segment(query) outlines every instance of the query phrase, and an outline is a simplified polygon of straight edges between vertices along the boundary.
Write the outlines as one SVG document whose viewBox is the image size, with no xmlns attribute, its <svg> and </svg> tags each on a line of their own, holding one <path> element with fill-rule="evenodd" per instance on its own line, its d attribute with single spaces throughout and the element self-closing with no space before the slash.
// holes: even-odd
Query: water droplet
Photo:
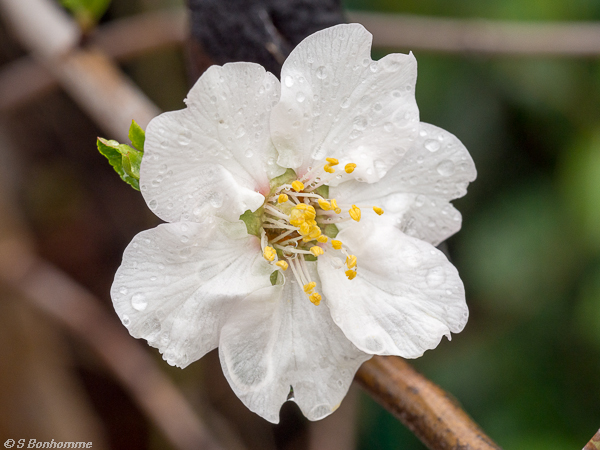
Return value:
<svg viewBox="0 0 600 450">
<path fill-rule="evenodd" d="M 316 75 L 318 79 L 323 79 L 327 78 L 327 71 L 326 67 L 322 66 L 320 66 L 316 71 Z"/>
<path fill-rule="evenodd" d="M 249 148 L 245 151 L 244 155 L 248 158 L 251 158 L 253 155 L 253 150 L 250 148 Z"/>
<path fill-rule="evenodd" d="M 415 200 L 415 206 L 420 208 L 421 207 L 425 204 L 426 200 L 426 197 L 423 195 L 418 195 Z"/>
<path fill-rule="evenodd" d="M 246 134 L 246 130 L 244 126 L 241 126 L 237 128 L 236 133 L 236 138 L 240 138 L 244 136 Z"/>
<path fill-rule="evenodd" d="M 397 72 L 401 67 L 401 62 L 398 60 L 390 56 L 384 58 L 381 62 L 385 70 L 389 72 Z"/>
<path fill-rule="evenodd" d="M 340 105 L 341 108 L 344 109 L 348 108 L 350 106 L 351 102 L 349 97 L 344 97 Z"/>
<path fill-rule="evenodd" d="M 189 241 L 189 237 L 185 235 L 182 235 L 180 239 L 182 243 L 187 243 Z"/>
<path fill-rule="evenodd" d="M 439 141 L 431 139 L 427 140 L 426 140 L 424 144 L 425 148 L 431 152 L 435 152 L 439 150 L 441 147 Z"/>
<path fill-rule="evenodd" d="M 448 160 L 444 160 L 438 164 L 437 168 L 436 168 L 438 173 L 443 176 L 450 176 L 454 173 L 455 169 L 454 163 L 452 161 Z"/>
<path fill-rule="evenodd" d="M 296 95 L 296 100 L 300 103 L 301 103 L 305 100 L 306 96 L 302 91 L 298 91 Z"/>
<path fill-rule="evenodd" d="M 157 201 L 156 200 L 152 200 L 149 202 L 149 206 L 151 210 L 156 210 L 156 209 L 158 205 Z"/>
<path fill-rule="evenodd" d="M 210 193 L 209 200 L 210 204 L 215 208 L 220 208 L 223 204 L 223 194 L 219 192 L 215 192 L 211 194 Z"/>
<path fill-rule="evenodd" d="M 402 93 L 400 91 L 396 90 L 392 91 L 392 96 L 398 98 L 402 96 Z"/>
<path fill-rule="evenodd" d="M 119 293 L 123 295 L 127 294 L 128 290 L 125 286 L 123 286 L 119 288 Z"/>
<path fill-rule="evenodd" d="M 350 139 L 354 139 L 358 138 L 361 134 L 361 132 L 359 130 L 355 129 L 349 134 Z"/>
<path fill-rule="evenodd" d="M 284 82 L 287 87 L 292 87 L 294 84 L 294 79 L 293 77 L 288 75 L 288 76 L 285 77 Z"/>
<path fill-rule="evenodd" d="M 152 281 L 156 281 L 157 279 L 157 277 L 155 276 L 151 276 L 150 279 Z"/>
<path fill-rule="evenodd" d="M 144 295 L 140 293 L 137 293 L 133 295 L 131 299 L 131 303 L 133 308 L 138 311 L 142 311 L 146 309 L 148 305 L 148 303 Z"/>
<path fill-rule="evenodd" d="M 377 112 L 380 112 L 382 109 L 382 105 L 379 103 L 375 103 L 373 106 L 373 110 Z"/>
<path fill-rule="evenodd" d="M 374 73 L 378 71 L 378 63 L 376 62 L 372 62 L 369 67 L 371 71 L 372 72 Z"/>
<path fill-rule="evenodd" d="M 362 63 L 363 67 L 368 67 L 371 62 L 371 60 L 367 58 L 363 59 Z"/>
<path fill-rule="evenodd" d="M 124 326 L 129 326 L 131 322 L 129 317 L 127 315 L 123 315 L 121 319 L 122 322 Z"/>
<path fill-rule="evenodd" d="M 216 95 L 215 97 L 214 95 L 210 97 L 210 102 L 213 104 L 215 104 L 217 100 Z"/>
<path fill-rule="evenodd" d="M 353 129 L 361 131 L 365 130 L 368 124 L 368 120 L 363 116 L 358 116 L 353 119 Z"/>
<path fill-rule="evenodd" d="M 384 125 L 384 130 L 387 132 L 391 132 L 393 129 L 393 124 L 390 122 L 386 122 Z"/>
</svg>

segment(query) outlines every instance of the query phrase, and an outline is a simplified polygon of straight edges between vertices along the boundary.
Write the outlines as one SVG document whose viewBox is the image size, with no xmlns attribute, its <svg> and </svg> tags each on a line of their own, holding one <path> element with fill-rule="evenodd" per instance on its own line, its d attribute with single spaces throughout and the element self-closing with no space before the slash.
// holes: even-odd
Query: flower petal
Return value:
<svg viewBox="0 0 600 450">
<path fill-rule="evenodd" d="M 329 310 L 326 305 L 313 306 L 296 283 L 289 280 L 283 285 L 277 285 L 255 292 L 236 306 L 222 329 L 219 350 L 223 371 L 233 390 L 248 408 L 273 423 L 279 423 L 279 411 L 293 387 L 293 399 L 308 419 L 318 420 L 332 413 L 339 405 L 346 393 L 359 366 L 372 356 L 359 351 L 332 321 Z"/>
<path fill-rule="evenodd" d="M 440 128 L 421 122 L 418 138 L 400 162 L 393 167 L 378 183 L 370 184 L 349 181 L 330 188 L 330 196 L 341 202 L 383 207 L 385 214 L 379 219 L 392 222 L 407 234 L 437 245 L 459 230 L 461 225 L 461 215 L 448 201 L 466 195 L 467 185 L 476 178 L 476 170 L 472 159 L 464 145 L 452 134 Z M 365 214 L 375 214 L 366 210 Z M 339 228 L 345 228 L 342 223 Z"/>
<path fill-rule="evenodd" d="M 359 164 L 352 176 L 370 182 L 378 180 L 399 160 L 416 136 L 419 114 L 415 99 L 415 87 L 417 71 L 416 60 L 412 54 L 390 54 L 378 61 L 374 61 L 370 58 L 372 35 L 359 24 L 335 26 L 318 32 L 308 37 L 295 48 L 283 65 L 281 77 L 282 83 L 281 102 L 274 107 L 271 122 L 274 142 L 279 153 L 279 164 L 286 167 L 299 168 L 300 174 L 309 166 L 315 166 L 328 157 L 338 158 L 342 165 L 351 162 Z"/>
<path fill-rule="evenodd" d="M 146 132 L 145 154 L 142 162 L 140 188 L 150 208 L 163 220 L 173 222 L 181 220 L 198 221 L 207 214 L 216 215 L 231 221 L 237 220 L 247 210 L 256 210 L 264 201 L 263 195 L 269 191 L 269 179 L 284 171 L 275 164 L 277 153 L 270 139 L 269 120 L 272 105 L 279 97 L 279 81 L 259 65 L 250 63 L 235 63 L 209 67 L 188 94 L 186 109 L 162 114 L 151 121 Z"/>
<path fill-rule="evenodd" d="M 358 348 L 368 353 L 384 355 L 397 355 L 407 358 L 415 358 L 421 356 L 425 350 L 435 348 L 444 334 L 450 338 L 450 332 L 459 332 L 464 328 L 468 315 L 463 285 L 455 268 L 440 251 L 423 241 L 408 236 L 389 224 L 380 224 L 366 220 L 339 233 L 338 237 L 358 259 L 357 275 L 352 281 L 346 278 L 342 269 L 336 269 L 330 251 L 319 257 L 318 268 L 325 296 L 335 322 Z"/>
<path fill-rule="evenodd" d="M 258 238 L 248 235 L 242 222 L 231 224 L 214 218 L 203 223 L 185 222 L 164 224 L 136 235 L 125 251 L 122 264 L 118 270 L 110 292 L 116 312 L 133 337 L 147 339 L 149 344 L 158 348 L 169 364 L 183 368 L 217 346 L 219 331 L 228 312 L 236 302 L 244 298 L 254 291 L 270 285 L 269 275 L 272 270 L 262 257 Z"/>
</svg>

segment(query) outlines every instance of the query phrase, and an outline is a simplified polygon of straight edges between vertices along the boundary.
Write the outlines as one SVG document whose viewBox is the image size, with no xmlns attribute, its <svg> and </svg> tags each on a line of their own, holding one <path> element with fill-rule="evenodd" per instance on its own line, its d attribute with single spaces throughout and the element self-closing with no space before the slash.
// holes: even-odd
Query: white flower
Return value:
<svg viewBox="0 0 600 450">
<path fill-rule="evenodd" d="M 448 202 L 465 194 L 467 183 L 475 178 L 475 169 L 467 150 L 451 133 L 420 122 L 414 94 L 417 70 L 414 55 L 391 54 L 376 62 L 370 59 L 371 35 L 360 25 L 338 25 L 314 34 L 299 44 L 283 65 L 281 81 L 254 63 L 236 63 L 208 69 L 189 93 L 184 110 L 161 114 L 148 125 L 140 183 L 142 193 L 152 211 L 168 223 L 138 234 L 126 250 L 111 292 L 116 312 L 134 337 L 147 339 L 170 363 L 184 368 L 218 346 L 223 371 L 235 393 L 253 411 L 272 422 L 277 422 L 281 405 L 290 395 L 310 420 L 323 418 L 338 408 L 360 364 L 375 354 L 414 358 L 437 346 L 443 336 L 463 329 L 468 316 L 462 281 L 444 255 L 434 247 L 460 228 L 461 216 Z M 340 233 L 332 240 L 332 227 L 326 224 L 335 224 Z"/>
</svg>

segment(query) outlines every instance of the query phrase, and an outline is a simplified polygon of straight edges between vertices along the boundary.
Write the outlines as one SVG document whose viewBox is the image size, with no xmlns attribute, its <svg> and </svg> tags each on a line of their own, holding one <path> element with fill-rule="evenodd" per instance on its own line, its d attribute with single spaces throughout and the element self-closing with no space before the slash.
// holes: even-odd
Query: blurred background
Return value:
<svg viewBox="0 0 600 450">
<path fill-rule="evenodd" d="M 466 330 L 414 362 L 416 368 L 459 400 L 465 409 L 503 449 L 556 450 L 582 448 L 600 425 L 600 58 L 591 56 L 546 56 L 414 50 L 419 66 L 416 97 L 423 120 L 455 133 L 471 152 L 479 174 L 466 197 L 453 202 L 463 215 L 463 229 L 443 245 L 464 280 L 471 316 Z M 146 206 L 140 194 L 121 181 L 95 147 L 96 135 L 116 139 L 101 128 L 61 89 L 53 85 L 18 103 L 0 102 L 0 182 L 5 208 L 2 221 L 11 220 L 13 230 L 26 234 L 38 254 L 95 295 L 102 304 L 102 313 L 118 322 L 110 304 L 109 289 L 124 248 L 136 233 L 159 223 Z M 84 339 L 11 287 L 0 284 L 0 440 L 24 438 L 94 441 L 94 448 L 129 449 L 174 448 L 136 399 Z M 418 450 L 425 448 L 405 427 L 355 386 L 339 411 L 318 425 L 307 424 L 293 404 L 284 406 L 281 425 L 272 426 L 246 410 L 233 395 L 222 376 L 215 352 L 182 371 L 169 366 L 143 342 L 134 343 L 172 381 L 225 448 L 337 448 Z M 527 23 L 600 21 L 600 3 L 596 0 L 504 0 L 490 3 L 476 0 L 345 0 L 346 10 L 456 18 L 507 20 Z M 121 69 L 163 110 L 181 109 L 187 92 L 186 57 L 183 45 L 169 45 L 124 61 Z M 145 12 L 186 7 L 181 0 L 113 0 L 99 26 Z M 6 20 L 0 19 L 0 77 L 28 54 Z M 392 51 L 410 51 L 403 47 L 373 50 L 375 60 Z M 80 23 L 92 28 L 85 17 Z"/>
</svg>

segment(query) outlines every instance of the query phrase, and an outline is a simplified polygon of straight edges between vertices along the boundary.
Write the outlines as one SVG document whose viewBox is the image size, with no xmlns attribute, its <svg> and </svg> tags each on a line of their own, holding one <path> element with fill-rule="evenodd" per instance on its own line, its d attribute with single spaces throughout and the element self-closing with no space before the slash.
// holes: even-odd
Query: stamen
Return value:
<svg viewBox="0 0 600 450">
<path fill-rule="evenodd" d="M 356 256 L 352 255 L 348 255 L 346 259 L 346 264 L 349 270 L 356 266 L 357 262 L 357 260 Z"/>
<path fill-rule="evenodd" d="M 310 294 L 312 290 L 316 287 L 316 282 L 312 281 L 309 283 L 304 285 L 303 289 L 306 294 Z"/>
<path fill-rule="evenodd" d="M 278 196 L 277 200 L 279 204 L 287 202 L 289 198 L 288 195 L 282 193 Z"/>
<path fill-rule="evenodd" d="M 361 210 L 356 205 L 352 205 L 352 207 L 349 211 L 349 213 L 352 219 L 358 222 L 360 221 L 361 217 Z"/>
<path fill-rule="evenodd" d="M 374 212 L 378 214 L 380 217 L 383 213 L 384 215 L 384 210 L 382 208 L 375 206 L 373 208 Z"/>
<path fill-rule="evenodd" d="M 275 249 L 269 246 L 266 246 L 264 250 L 263 255 L 266 260 L 270 262 L 274 261 L 276 254 L 276 253 Z"/>
<path fill-rule="evenodd" d="M 351 280 L 355 278 L 357 274 L 358 273 L 354 270 L 350 270 L 345 271 L 345 273 L 349 280 Z"/>
<path fill-rule="evenodd" d="M 325 172 L 330 173 L 334 173 L 335 171 L 335 169 L 328 164 L 325 164 L 323 168 Z"/>
<path fill-rule="evenodd" d="M 310 252 L 316 257 L 317 257 L 324 254 L 324 251 L 321 247 L 317 246 L 313 246 L 312 248 L 311 246 Z"/>
<path fill-rule="evenodd" d="M 326 158 L 326 160 L 329 164 L 330 166 L 334 166 L 339 164 L 339 161 L 335 158 Z"/>
<path fill-rule="evenodd" d="M 304 186 L 305 187 L 303 183 L 297 180 L 292 183 L 292 189 L 293 189 L 297 192 L 304 190 Z"/>
<path fill-rule="evenodd" d="M 340 214 L 341 212 L 341 208 L 338 207 L 336 199 L 331 199 L 331 204 L 332 208 L 336 214 Z"/>
<path fill-rule="evenodd" d="M 321 235 L 316 238 L 318 242 L 323 243 L 329 242 L 328 241 L 328 237 L 325 235 Z"/>
<path fill-rule="evenodd" d="M 322 298 L 321 295 L 315 292 L 309 296 L 309 300 L 316 306 L 318 306 L 319 305 Z"/>
<path fill-rule="evenodd" d="M 331 204 L 327 201 L 321 198 L 317 200 L 317 201 L 319 205 L 324 211 L 328 211 L 332 209 L 332 208 Z"/>
<path fill-rule="evenodd" d="M 339 250 L 342 248 L 342 242 L 338 240 L 332 240 L 331 243 L 334 249 Z"/>
<path fill-rule="evenodd" d="M 275 265 L 276 265 L 282 269 L 284 271 L 286 271 L 288 269 L 289 265 L 286 261 L 282 260 L 280 260 L 275 263 Z"/>
<path fill-rule="evenodd" d="M 266 206 L 265 204 L 265 210 L 269 212 L 271 214 L 287 221 L 288 220 L 288 216 L 284 214 L 276 208 L 272 206 L 267 204 Z"/>
<path fill-rule="evenodd" d="M 346 164 L 344 169 L 346 173 L 350 174 L 351 173 L 354 171 L 357 166 L 355 163 L 349 163 L 347 164 Z"/>
</svg>

